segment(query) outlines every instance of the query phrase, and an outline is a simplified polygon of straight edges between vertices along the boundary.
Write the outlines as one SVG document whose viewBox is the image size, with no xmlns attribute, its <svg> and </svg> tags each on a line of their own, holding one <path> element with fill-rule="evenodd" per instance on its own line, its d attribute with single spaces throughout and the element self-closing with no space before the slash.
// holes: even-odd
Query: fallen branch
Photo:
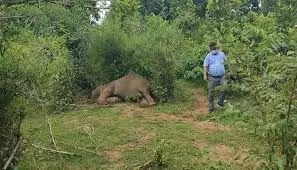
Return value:
<svg viewBox="0 0 297 170">
<path fill-rule="evenodd" d="M 97 155 L 101 155 L 102 157 L 103 154 L 95 152 L 96 151 L 92 151 L 84 148 L 79 148 L 81 147 L 73 146 L 77 149 L 82 150 L 86 152 L 92 153 Z"/>
<path fill-rule="evenodd" d="M 64 151 L 60 151 L 47 148 L 43 147 L 33 144 L 30 144 L 33 146 L 37 148 L 41 149 L 55 153 L 64 154 L 68 155 L 73 156 L 81 157 L 81 155 L 78 155 L 74 153 Z"/>
<path fill-rule="evenodd" d="M 78 147 L 64 142 L 59 142 L 70 146 L 72 146 L 77 149 L 82 150 L 86 152 L 92 153 L 97 155 L 101 155 L 102 157 L 103 154 L 93 151 L 83 148 Z"/>
<path fill-rule="evenodd" d="M 114 105 L 96 105 L 92 104 L 94 105 L 90 104 L 68 104 L 71 106 L 87 107 L 112 107 L 125 106 L 125 104 L 121 104 L 120 106 L 120 104 Z"/>
<path fill-rule="evenodd" d="M 17 143 L 17 144 L 14 149 L 12 153 L 6 163 L 4 167 L 3 166 L 3 170 L 6 170 L 11 163 L 12 159 L 13 159 L 15 154 L 16 154 L 18 148 L 21 142 L 21 141 L 20 139 Z"/>
<path fill-rule="evenodd" d="M 52 141 L 53 144 L 56 150 L 57 152 L 58 150 L 55 139 L 54 138 L 51 125 L 50 121 L 47 115 L 46 114 L 47 121 L 49 128 Z M 60 155 L 60 156 L 63 161 L 63 158 L 61 154 Z"/>
<path fill-rule="evenodd" d="M 49 118 L 47 116 L 47 121 L 49 128 L 52 141 L 53 144 L 56 150 L 58 150 L 55 140 L 53 136 L 52 128 L 50 122 Z"/>
</svg>

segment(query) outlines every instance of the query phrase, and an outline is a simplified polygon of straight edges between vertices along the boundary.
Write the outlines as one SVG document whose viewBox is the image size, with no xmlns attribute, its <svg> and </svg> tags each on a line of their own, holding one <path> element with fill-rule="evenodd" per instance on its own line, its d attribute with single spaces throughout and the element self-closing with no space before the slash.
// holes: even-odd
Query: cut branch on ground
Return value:
<svg viewBox="0 0 297 170">
<path fill-rule="evenodd" d="M 49 151 L 55 153 L 68 155 L 73 156 L 81 157 L 82 156 L 74 153 L 63 151 L 59 151 L 47 148 L 43 147 L 33 144 L 30 144 L 36 148 L 46 150 L 44 151 Z"/>
</svg>

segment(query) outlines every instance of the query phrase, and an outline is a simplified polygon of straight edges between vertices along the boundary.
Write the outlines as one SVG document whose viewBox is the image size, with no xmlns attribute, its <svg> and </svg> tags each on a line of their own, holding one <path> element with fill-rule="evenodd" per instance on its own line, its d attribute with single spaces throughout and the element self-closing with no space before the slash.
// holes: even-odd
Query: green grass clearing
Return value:
<svg viewBox="0 0 297 170">
<path fill-rule="evenodd" d="M 179 102 L 168 104 L 158 105 L 152 108 L 141 109 L 132 104 L 116 107 L 99 107 L 81 108 L 74 111 L 58 115 L 51 115 L 50 119 L 54 136 L 59 150 L 76 153 L 79 157 L 75 156 L 61 155 L 33 147 L 31 144 L 42 146 L 47 148 L 54 149 L 47 121 L 44 116 L 29 115 L 24 122 L 22 126 L 23 133 L 26 140 L 24 146 L 20 163 L 20 169 L 133 169 L 137 169 L 150 161 L 155 159 L 155 151 L 162 153 L 162 160 L 168 169 L 261 169 L 260 165 L 263 161 L 264 157 L 262 156 L 265 151 L 262 141 L 234 126 L 229 126 L 215 122 L 202 121 L 194 118 L 196 115 L 188 116 L 184 113 L 190 112 L 195 115 L 195 102 L 193 98 L 184 102 Z"/>
</svg>

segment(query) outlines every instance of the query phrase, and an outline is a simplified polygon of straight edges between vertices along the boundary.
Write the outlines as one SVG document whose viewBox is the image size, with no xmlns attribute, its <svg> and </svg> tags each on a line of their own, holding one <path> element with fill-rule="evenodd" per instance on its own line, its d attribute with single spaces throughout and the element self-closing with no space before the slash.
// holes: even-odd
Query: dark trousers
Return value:
<svg viewBox="0 0 297 170">
<path fill-rule="evenodd" d="M 215 111 L 214 110 L 214 90 L 216 86 L 224 85 L 226 83 L 225 78 L 224 76 L 220 77 L 216 77 L 209 75 L 208 76 L 208 96 L 209 108 L 208 106 L 209 112 Z M 218 101 L 218 105 L 223 106 L 226 93 L 224 89 L 222 89 L 219 94 Z"/>
</svg>

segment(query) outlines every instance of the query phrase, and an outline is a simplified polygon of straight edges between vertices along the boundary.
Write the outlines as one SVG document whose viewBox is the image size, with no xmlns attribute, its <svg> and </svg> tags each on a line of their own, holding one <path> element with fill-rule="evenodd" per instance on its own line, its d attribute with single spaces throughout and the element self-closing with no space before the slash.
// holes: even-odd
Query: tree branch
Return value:
<svg viewBox="0 0 297 170">
<path fill-rule="evenodd" d="M 37 148 L 41 149 L 55 153 L 64 154 L 68 155 L 73 156 L 81 157 L 81 155 L 78 155 L 74 153 L 63 151 L 59 151 L 47 148 L 43 147 L 33 144 L 30 144 L 33 146 Z"/>
<path fill-rule="evenodd" d="M 72 146 L 77 149 L 80 150 L 94 154 L 98 155 L 102 155 L 101 156 L 104 154 L 93 151 L 83 148 L 72 145 L 64 142 L 59 142 L 66 145 Z"/>
<path fill-rule="evenodd" d="M 21 142 L 20 138 L 18 142 L 17 143 L 17 144 L 14 149 L 12 153 L 6 163 L 4 167 L 3 166 L 3 170 L 6 170 L 10 164 L 12 160 L 13 159 L 15 154 L 16 154 L 18 148 Z"/>
<path fill-rule="evenodd" d="M 46 114 L 47 121 L 49 128 L 52 141 L 53 144 L 56 150 L 57 152 L 58 150 L 56 143 L 56 142 L 53 135 L 52 128 L 50 121 L 47 115 Z M 60 156 L 63 161 L 63 158 L 61 154 L 60 155 Z"/>
</svg>

